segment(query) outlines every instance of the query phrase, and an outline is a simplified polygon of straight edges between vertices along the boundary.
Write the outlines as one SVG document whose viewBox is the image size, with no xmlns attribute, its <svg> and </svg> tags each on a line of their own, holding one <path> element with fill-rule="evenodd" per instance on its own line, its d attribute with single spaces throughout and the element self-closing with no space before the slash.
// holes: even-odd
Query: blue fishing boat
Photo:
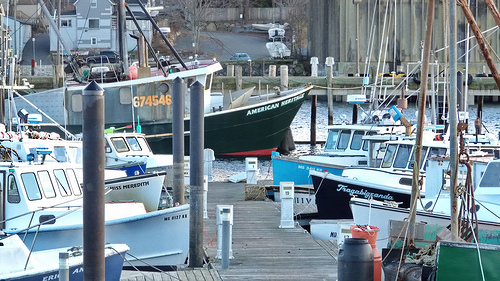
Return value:
<svg viewBox="0 0 500 281">
<path fill-rule="evenodd" d="M 32 281 L 47 280 L 59 280 L 60 270 L 59 262 L 60 263 L 59 253 L 68 253 L 67 261 L 69 268 L 69 281 L 77 281 L 84 280 L 83 273 L 83 248 L 78 246 L 51 249 L 31 252 L 17 235 L 12 235 L 8 236 L 4 233 L 0 233 L 0 271 L 0 280 Z M 104 249 L 105 261 L 105 281 L 116 281 L 120 280 L 122 270 L 124 261 L 124 257 L 129 249 L 127 245 L 123 244 L 107 244 Z"/>
</svg>

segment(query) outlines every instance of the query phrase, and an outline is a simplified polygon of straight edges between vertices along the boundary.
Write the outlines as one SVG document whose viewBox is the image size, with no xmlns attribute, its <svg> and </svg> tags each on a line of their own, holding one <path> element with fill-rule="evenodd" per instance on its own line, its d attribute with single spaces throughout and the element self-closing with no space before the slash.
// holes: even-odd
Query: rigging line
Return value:
<svg viewBox="0 0 500 281">
<path fill-rule="evenodd" d="M 492 32 L 490 31 L 495 31 L 500 27 L 497 26 L 495 26 L 491 28 L 486 30 L 487 31 L 481 32 L 483 35 L 483 36 L 487 33 Z M 456 43 L 457 45 L 467 41 L 473 38 L 475 38 L 475 36 L 473 35 L 461 40 Z M 434 53 L 437 53 L 445 50 L 449 48 L 449 46 L 446 46 L 440 49 L 435 50 Z M 486 38 L 494 34 L 489 34 L 489 35 L 484 38 Z"/>
<path fill-rule="evenodd" d="M 485 278 L 485 277 L 483 265 L 482 261 L 481 252 L 479 248 L 478 236 L 477 238 L 475 232 L 476 231 L 472 231 L 472 236 L 473 234 L 474 241 L 476 241 L 475 245 L 476 245 L 477 252 L 478 256 L 478 260 L 481 272 L 482 278 L 483 281 L 487 280 Z M 472 223 L 469 219 L 469 227 L 473 228 Z"/>
<path fill-rule="evenodd" d="M 384 39 L 380 40 L 379 54 L 377 64 L 375 79 L 374 85 L 376 86 L 372 88 L 372 97 L 376 99 L 377 101 L 377 91 L 378 79 L 378 75 L 380 68 L 382 54 L 383 44 Z M 382 28 L 382 34 L 380 38 L 384 38 L 385 37 L 387 20 L 388 9 L 389 3 L 391 1 L 387 1 L 384 16 L 384 20 Z"/>
<path fill-rule="evenodd" d="M 366 56 L 365 61 L 365 68 L 364 73 L 365 77 L 369 77 L 369 72 L 371 61 L 371 56 L 372 56 L 375 34 L 375 30 L 376 26 L 375 21 L 375 17 L 377 10 L 378 9 L 373 9 L 372 23 L 371 23 L 369 40 L 368 41 L 368 47 Z M 362 92 L 365 96 L 366 94 L 367 89 L 368 88 L 364 87 Z M 377 6 L 379 2 L 377 0 L 374 5 Z M 369 0 L 368 2 L 368 7 L 369 5 Z"/>
</svg>

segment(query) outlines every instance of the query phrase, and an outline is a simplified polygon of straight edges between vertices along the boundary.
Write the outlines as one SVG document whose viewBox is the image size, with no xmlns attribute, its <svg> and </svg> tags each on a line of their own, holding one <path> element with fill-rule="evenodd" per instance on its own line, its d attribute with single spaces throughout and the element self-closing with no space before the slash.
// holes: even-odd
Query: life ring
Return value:
<svg viewBox="0 0 500 281">
<path fill-rule="evenodd" d="M 444 136 L 446 135 L 442 134 L 436 134 L 433 140 L 436 141 L 444 141 Z"/>
</svg>

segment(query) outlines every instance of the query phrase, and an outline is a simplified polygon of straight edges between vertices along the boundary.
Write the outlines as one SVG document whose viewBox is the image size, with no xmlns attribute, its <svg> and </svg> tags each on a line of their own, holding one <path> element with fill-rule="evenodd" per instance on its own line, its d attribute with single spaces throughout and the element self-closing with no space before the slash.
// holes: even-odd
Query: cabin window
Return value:
<svg viewBox="0 0 500 281">
<path fill-rule="evenodd" d="M 403 144 L 399 146 L 394 162 L 393 167 L 396 168 L 405 168 L 407 167 L 409 158 L 411 153 L 413 149 L 412 145 Z"/>
<path fill-rule="evenodd" d="M 351 134 L 351 132 L 350 131 L 346 131 L 342 130 L 340 134 L 338 146 L 339 151 L 340 150 L 345 150 L 348 146 L 350 140 Z"/>
<path fill-rule="evenodd" d="M 83 107 L 82 100 L 82 95 L 80 94 L 75 94 L 71 96 L 71 107 L 73 112 L 82 112 Z"/>
<path fill-rule="evenodd" d="M 390 144 L 392 145 L 388 145 L 385 153 L 384 156 L 381 167 L 384 168 L 390 168 L 396 152 L 397 150 L 397 144 Z"/>
<path fill-rule="evenodd" d="M 21 176 L 25 190 L 26 190 L 26 194 L 29 200 L 38 200 L 42 198 L 41 192 L 37 181 L 34 173 L 22 173 Z"/>
<path fill-rule="evenodd" d="M 362 131 L 355 131 L 353 134 L 353 135 L 350 147 L 351 150 L 360 150 L 362 146 L 363 141 L 362 138 L 364 134 L 364 132 Z"/>
<path fill-rule="evenodd" d="M 169 87 L 168 84 L 164 83 L 162 83 L 158 86 L 158 90 L 161 94 L 165 94 L 169 91 Z"/>
<path fill-rule="evenodd" d="M 210 90 L 212 82 L 212 74 L 208 74 L 206 77 L 205 84 L 205 90 Z"/>
<path fill-rule="evenodd" d="M 70 27 L 72 26 L 72 22 L 71 19 L 61 19 L 61 27 Z"/>
<path fill-rule="evenodd" d="M 129 149 L 124 139 L 120 137 L 115 137 L 110 139 L 117 152 L 125 152 L 129 151 Z"/>
<path fill-rule="evenodd" d="M 105 141 L 105 153 L 111 153 L 112 151 L 109 143 L 106 139 Z"/>
<path fill-rule="evenodd" d="M 99 19 L 89 19 L 88 21 L 89 25 L 89 29 L 98 29 L 100 28 Z"/>
<path fill-rule="evenodd" d="M 20 196 L 17 184 L 14 176 L 13 175 L 9 175 L 8 180 L 8 202 L 11 203 L 18 203 L 22 200 L 20 200 Z"/>
<path fill-rule="evenodd" d="M 54 174 L 56 181 L 58 187 L 60 191 L 62 196 L 67 196 L 71 195 L 71 192 L 70 187 L 68 181 L 64 172 L 64 170 L 60 169 L 56 169 L 55 171 L 54 169 Z"/>
<path fill-rule="evenodd" d="M 330 131 L 329 131 L 327 139 L 324 150 L 326 152 L 335 150 L 338 138 L 339 131 L 337 130 L 332 130 Z"/>
<path fill-rule="evenodd" d="M 136 151 L 141 151 L 142 149 L 140 145 L 135 137 L 126 137 L 127 142 L 131 150 Z"/>
<path fill-rule="evenodd" d="M 119 94 L 120 104 L 132 104 L 132 95 L 131 88 L 129 87 L 123 87 L 119 89 Z"/>
<path fill-rule="evenodd" d="M 137 137 L 137 140 L 139 144 L 142 148 L 143 150 L 148 152 L 152 152 L 145 138 L 141 137 Z"/>
<path fill-rule="evenodd" d="M 429 150 L 429 154 L 425 160 L 425 162 L 423 165 L 425 171 L 426 167 L 427 159 L 435 157 L 441 156 L 441 157 L 446 155 L 447 149 L 448 148 L 440 148 L 434 147 Z"/>
<path fill-rule="evenodd" d="M 428 149 L 428 147 L 423 147 L 421 152 L 420 163 L 420 169 L 421 171 L 423 167 L 424 169 L 422 170 L 426 170 L 425 169 L 424 163 L 426 158 L 425 157 L 427 153 Z M 408 164 L 408 168 L 411 169 L 413 169 L 414 165 L 414 163 L 413 163 L 415 151 L 413 151 L 411 155 L 410 160 Z"/>
<path fill-rule="evenodd" d="M 72 169 L 67 169 L 66 171 L 70 184 L 72 190 L 75 195 L 81 195 L 82 193 L 75 171 Z"/>
<path fill-rule="evenodd" d="M 363 143 L 362 150 L 364 151 L 368 151 L 369 149 L 369 145 L 370 141 L 364 140 Z M 367 136 L 371 136 L 375 134 L 372 132 L 367 132 L 366 134 Z"/>
<path fill-rule="evenodd" d="M 38 171 L 37 174 L 40 181 L 40 184 L 42 188 L 42 190 L 46 198 L 52 198 L 56 196 L 55 190 L 54 189 L 53 184 L 48 171 Z"/>
<path fill-rule="evenodd" d="M 500 172 L 499 174 L 500 168 L 500 162 L 490 162 L 487 167 L 479 184 L 480 187 L 490 187 L 497 188 L 500 184 Z"/>
<path fill-rule="evenodd" d="M 72 163 L 82 164 L 82 147 L 68 147 L 66 151 Z"/>
</svg>

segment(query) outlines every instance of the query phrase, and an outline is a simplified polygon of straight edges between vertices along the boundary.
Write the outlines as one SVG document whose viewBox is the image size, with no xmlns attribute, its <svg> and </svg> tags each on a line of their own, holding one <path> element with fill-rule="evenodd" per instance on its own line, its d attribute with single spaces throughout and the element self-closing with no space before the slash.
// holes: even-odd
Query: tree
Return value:
<svg viewBox="0 0 500 281">
<path fill-rule="evenodd" d="M 309 4 L 309 0 L 274 0 L 275 7 L 280 8 L 286 8 L 287 14 L 283 16 L 286 18 L 289 25 L 288 28 L 291 32 L 292 44 L 292 52 L 296 55 L 301 53 L 303 48 L 307 48 L 307 8 Z"/>
<path fill-rule="evenodd" d="M 192 32 L 192 38 L 194 45 L 194 49 L 195 53 L 198 53 L 199 41 L 202 23 L 206 21 L 208 14 L 212 11 L 208 8 L 213 8 L 236 7 L 236 4 L 240 2 L 240 0 L 167 0 L 167 5 L 170 5 L 176 9 L 171 14 L 181 20 L 186 27 Z"/>
</svg>

